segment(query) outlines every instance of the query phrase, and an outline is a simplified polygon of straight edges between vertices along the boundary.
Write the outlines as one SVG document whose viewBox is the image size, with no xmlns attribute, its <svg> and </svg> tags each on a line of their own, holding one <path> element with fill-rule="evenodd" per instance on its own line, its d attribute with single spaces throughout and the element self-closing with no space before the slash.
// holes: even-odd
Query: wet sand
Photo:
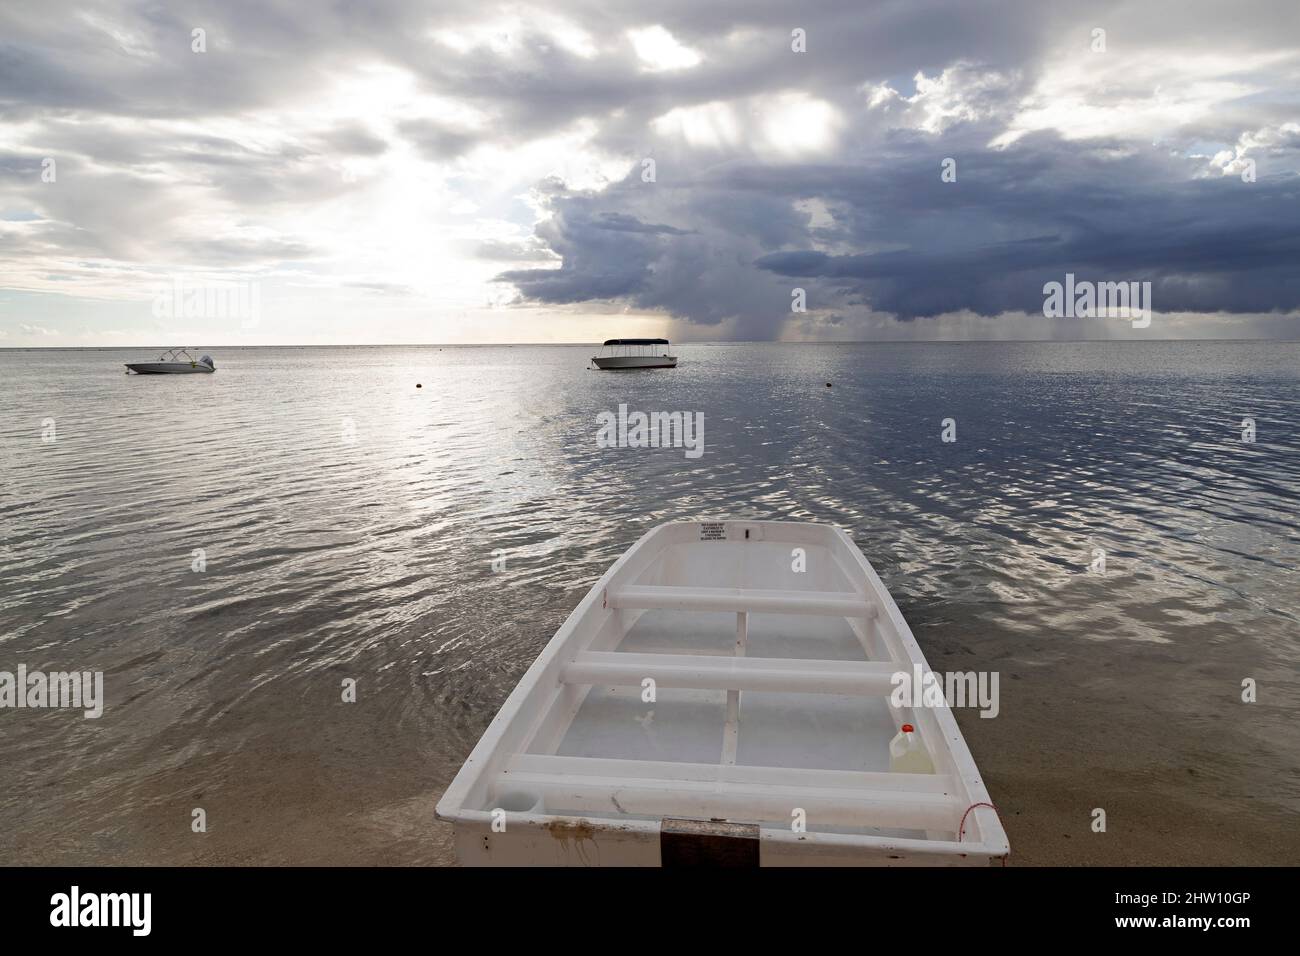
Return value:
<svg viewBox="0 0 1300 956">
<path fill-rule="evenodd" d="M 1276 701 L 1294 698 L 1295 679 L 1279 672 L 1265 676 L 1236 662 L 1226 647 L 1191 664 L 1175 645 L 1135 646 L 1128 642 L 1061 642 L 1051 635 L 1017 636 L 1013 647 L 1000 638 L 977 639 L 952 633 L 950 624 L 916 629 L 931 666 L 938 671 L 979 669 L 982 661 L 1002 658 L 1001 713 L 996 719 L 981 719 L 974 710 L 958 710 L 957 719 L 1007 829 L 1014 865 L 1198 866 L 1295 865 L 1300 861 L 1300 819 L 1292 708 Z M 1240 701 L 1240 678 L 1254 672 L 1260 684 L 1261 703 L 1245 704 Z M 1106 832 L 1092 831 L 1094 808 L 1106 811 Z M 1276 776 L 1268 767 L 1289 765 L 1291 772 Z"/>
</svg>

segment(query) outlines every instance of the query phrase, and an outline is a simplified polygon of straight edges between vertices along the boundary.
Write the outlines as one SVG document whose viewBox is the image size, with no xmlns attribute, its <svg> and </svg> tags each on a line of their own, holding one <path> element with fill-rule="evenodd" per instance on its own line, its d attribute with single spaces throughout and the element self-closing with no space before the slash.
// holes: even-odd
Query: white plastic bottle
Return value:
<svg viewBox="0 0 1300 956">
<path fill-rule="evenodd" d="M 900 731 L 890 742 L 890 772 L 933 773 L 934 769 L 930 757 L 911 724 L 903 724 Z"/>
</svg>

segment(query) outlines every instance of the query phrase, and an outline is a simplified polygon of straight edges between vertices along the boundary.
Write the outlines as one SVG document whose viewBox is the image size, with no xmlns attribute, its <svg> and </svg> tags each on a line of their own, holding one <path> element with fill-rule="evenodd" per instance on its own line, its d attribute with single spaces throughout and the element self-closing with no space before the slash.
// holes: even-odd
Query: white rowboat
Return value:
<svg viewBox="0 0 1300 956">
<path fill-rule="evenodd" d="M 864 555 L 841 529 L 821 524 L 723 520 L 668 523 L 647 533 L 604 574 L 522 677 L 436 807 L 438 818 L 454 824 L 458 859 L 466 865 L 940 865 L 1003 862 L 1009 851 L 1006 835 L 948 706 L 900 707 L 890 700 L 896 674 L 929 669 L 906 623 Z M 889 744 L 904 723 L 912 724 L 929 758 L 930 772 L 891 772 Z"/>
</svg>

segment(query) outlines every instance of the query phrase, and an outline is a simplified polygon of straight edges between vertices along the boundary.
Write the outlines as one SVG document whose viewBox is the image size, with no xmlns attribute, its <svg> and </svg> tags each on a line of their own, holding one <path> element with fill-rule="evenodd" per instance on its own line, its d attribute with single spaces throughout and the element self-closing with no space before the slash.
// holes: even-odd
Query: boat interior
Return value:
<svg viewBox="0 0 1300 956">
<path fill-rule="evenodd" d="M 796 811 L 804 811 L 807 831 L 942 842 L 978 839 L 983 817 L 962 818 L 984 790 L 948 710 L 892 706 L 892 676 L 924 661 L 896 606 L 845 533 L 821 524 L 731 522 L 670 524 L 657 529 L 615 564 L 557 635 L 556 654 L 540 658 L 502 713 L 511 718 L 467 795 L 469 806 L 526 814 L 654 820 L 669 816 L 743 823 L 790 831 Z M 889 743 L 904 722 L 914 723 L 935 767 L 933 774 L 890 772 Z"/>
</svg>

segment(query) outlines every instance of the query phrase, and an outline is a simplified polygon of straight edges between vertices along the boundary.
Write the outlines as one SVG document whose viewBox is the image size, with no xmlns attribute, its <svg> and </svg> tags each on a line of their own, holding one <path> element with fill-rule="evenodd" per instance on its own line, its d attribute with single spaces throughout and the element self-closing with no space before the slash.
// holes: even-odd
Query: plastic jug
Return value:
<svg viewBox="0 0 1300 956">
<path fill-rule="evenodd" d="M 900 731 L 890 742 L 890 772 L 933 773 L 934 769 L 930 757 L 911 724 L 903 724 Z"/>
</svg>

